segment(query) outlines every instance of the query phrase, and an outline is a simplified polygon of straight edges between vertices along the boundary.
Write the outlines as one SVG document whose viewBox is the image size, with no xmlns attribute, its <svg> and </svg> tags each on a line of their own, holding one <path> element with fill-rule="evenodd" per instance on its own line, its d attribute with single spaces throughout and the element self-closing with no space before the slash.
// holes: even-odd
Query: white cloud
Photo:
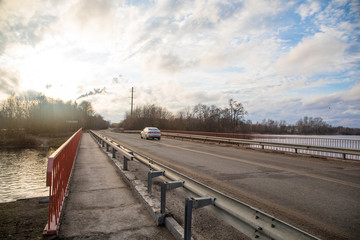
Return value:
<svg viewBox="0 0 360 240">
<path fill-rule="evenodd" d="M 308 17 L 313 15 L 318 12 L 321 8 L 320 3 L 316 1 L 309 1 L 309 0 L 305 3 L 300 5 L 297 11 L 299 15 L 300 15 L 302 20 L 304 20 Z"/>
<path fill-rule="evenodd" d="M 298 75 L 311 76 L 318 73 L 325 72 L 337 72 L 343 70 L 346 66 L 346 57 L 345 52 L 349 45 L 341 40 L 337 31 L 329 31 L 324 33 L 322 32 L 306 38 L 293 48 L 283 57 L 278 60 L 276 67 L 279 72 L 285 75 Z"/>
<path fill-rule="evenodd" d="M 345 93 L 344 96 L 345 99 L 348 100 L 359 101 L 360 104 L 360 84 L 358 81 L 350 90 L 350 91 Z M 358 106 L 359 107 L 360 109 L 360 106 Z"/>
<path fill-rule="evenodd" d="M 9 95 L 16 93 L 17 93 L 17 90 L 20 84 L 19 76 L 16 70 L 10 69 L 1 69 L 0 67 L 0 84 L 2 89 L 0 92 L 0 97 L 5 98 Z"/>
<path fill-rule="evenodd" d="M 350 113 L 355 116 L 360 109 L 359 103 L 360 101 L 360 84 L 357 84 L 349 90 L 332 93 L 332 94 L 316 96 L 311 97 L 309 100 L 303 100 L 303 108 L 310 112 L 315 113 L 326 116 L 337 115 L 338 118 L 346 118 L 346 115 Z M 357 121 L 355 118 L 353 121 Z M 356 116 L 359 117 L 359 115 Z"/>
</svg>

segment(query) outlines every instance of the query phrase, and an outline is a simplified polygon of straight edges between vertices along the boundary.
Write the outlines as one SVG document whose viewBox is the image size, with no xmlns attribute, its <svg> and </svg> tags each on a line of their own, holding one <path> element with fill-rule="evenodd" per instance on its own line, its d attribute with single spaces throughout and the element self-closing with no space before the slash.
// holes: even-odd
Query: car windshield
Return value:
<svg viewBox="0 0 360 240">
<path fill-rule="evenodd" d="M 155 128 L 149 128 L 149 131 L 159 131 L 159 129 Z"/>
</svg>

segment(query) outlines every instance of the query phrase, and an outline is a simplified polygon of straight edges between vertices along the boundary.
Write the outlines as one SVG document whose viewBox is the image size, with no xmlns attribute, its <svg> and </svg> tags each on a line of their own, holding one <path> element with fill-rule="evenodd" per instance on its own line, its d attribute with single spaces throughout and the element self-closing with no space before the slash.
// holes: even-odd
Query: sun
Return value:
<svg viewBox="0 0 360 240">
<path fill-rule="evenodd" d="M 43 47 L 39 46 L 26 53 L 23 57 L 23 59 L 19 67 L 19 71 L 22 91 L 31 90 L 43 93 L 49 97 L 58 98 L 65 100 L 71 100 L 76 98 L 77 92 L 77 85 L 80 84 L 86 74 L 86 70 L 81 62 L 75 60 L 76 59 L 61 48 L 57 47 Z"/>
</svg>

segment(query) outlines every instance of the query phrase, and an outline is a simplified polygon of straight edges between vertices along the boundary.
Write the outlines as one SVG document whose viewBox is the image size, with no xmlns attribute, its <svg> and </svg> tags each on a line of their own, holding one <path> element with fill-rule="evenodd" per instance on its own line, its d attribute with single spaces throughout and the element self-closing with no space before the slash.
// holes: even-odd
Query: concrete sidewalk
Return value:
<svg viewBox="0 0 360 240">
<path fill-rule="evenodd" d="M 83 133 L 77 158 L 75 164 L 70 184 L 70 191 L 67 199 L 59 232 L 59 239 L 168 239 L 175 239 L 166 228 L 157 226 L 149 213 L 122 178 L 108 158 L 108 157 L 98 146 L 88 133 Z"/>
</svg>

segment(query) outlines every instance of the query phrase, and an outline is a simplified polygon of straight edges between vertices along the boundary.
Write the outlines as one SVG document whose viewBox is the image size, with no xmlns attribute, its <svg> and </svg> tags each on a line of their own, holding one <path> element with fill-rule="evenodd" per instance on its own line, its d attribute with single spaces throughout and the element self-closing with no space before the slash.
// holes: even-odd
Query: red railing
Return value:
<svg viewBox="0 0 360 240">
<path fill-rule="evenodd" d="M 65 197 L 65 195 L 73 166 L 74 160 L 75 160 L 82 133 L 82 129 L 80 129 L 71 137 L 48 158 L 46 185 L 50 187 L 49 192 L 49 204 L 48 221 L 46 226 L 44 230 L 44 235 L 52 235 L 57 233 L 60 215 Z"/>
</svg>

